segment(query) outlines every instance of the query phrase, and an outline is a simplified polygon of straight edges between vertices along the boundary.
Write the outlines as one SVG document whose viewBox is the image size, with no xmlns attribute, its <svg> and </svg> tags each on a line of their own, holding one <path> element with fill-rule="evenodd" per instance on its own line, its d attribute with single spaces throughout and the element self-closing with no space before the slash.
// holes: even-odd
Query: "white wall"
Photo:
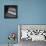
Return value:
<svg viewBox="0 0 46 46">
<path fill-rule="evenodd" d="M 8 44 L 0 44 L 0 46 L 8 46 Z M 18 46 L 18 44 L 14 44 L 16 45 L 12 45 L 14 46 Z M 12 46 L 11 44 L 10 46 Z"/>
</svg>

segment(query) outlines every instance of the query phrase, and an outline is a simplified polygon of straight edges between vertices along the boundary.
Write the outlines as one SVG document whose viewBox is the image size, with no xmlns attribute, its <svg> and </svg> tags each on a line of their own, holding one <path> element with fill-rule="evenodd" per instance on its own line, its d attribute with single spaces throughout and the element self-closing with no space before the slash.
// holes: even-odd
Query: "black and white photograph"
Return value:
<svg viewBox="0 0 46 46">
<path fill-rule="evenodd" d="M 46 44 L 46 25 L 37 25 L 25 24 L 21 24 L 19 25 L 18 26 L 18 30 L 19 36 L 18 34 L 20 45 L 21 46 L 27 46 L 25 45 L 29 46 L 33 45 L 33 46 L 35 45 L 33 44 L 38 45 L 40 46 L 40 43 L 41 43 L 42 46 L 43 44 L 42 43 L 44 43 L 45 42 Z"/>
</svg>

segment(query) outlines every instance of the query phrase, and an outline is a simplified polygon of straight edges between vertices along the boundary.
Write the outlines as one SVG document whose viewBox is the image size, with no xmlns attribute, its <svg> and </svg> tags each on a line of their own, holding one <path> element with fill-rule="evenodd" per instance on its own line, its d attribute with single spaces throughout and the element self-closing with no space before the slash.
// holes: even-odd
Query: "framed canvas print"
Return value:
<svg viewBox="0 0 46 46">
<path fill-rule="evenodd" d="M 17 18 L 18 17 L 17 12 L 17 5 L 4 5 L 4 18 Z"/>
<path fill-rule="evenodd" d="M 46 41 L 46 25 L 35 25 L 31 24 L 33 25 L 29 24 L 23 24 L 21 25 L 22 24 L 18 25 L 18 28 L 19 32 L 18 30 L 19 37 L 18 35 L 19 39 L 19 43 L 21 40 L 25 40 L 38 41 Z"/>
</svg>

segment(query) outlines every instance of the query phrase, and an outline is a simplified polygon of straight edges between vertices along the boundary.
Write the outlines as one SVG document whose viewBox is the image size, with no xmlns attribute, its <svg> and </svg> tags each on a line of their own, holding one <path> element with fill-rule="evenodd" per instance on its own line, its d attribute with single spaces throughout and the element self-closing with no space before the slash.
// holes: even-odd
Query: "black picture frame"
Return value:
<svg viewBox="0 0 46 46">
<path fill-rule="evenodd" d="M 4 18 L 16 18 L 14 19 L 18 18 L 18 6 L 16 5 L 4 5 Z"/>
</svg>

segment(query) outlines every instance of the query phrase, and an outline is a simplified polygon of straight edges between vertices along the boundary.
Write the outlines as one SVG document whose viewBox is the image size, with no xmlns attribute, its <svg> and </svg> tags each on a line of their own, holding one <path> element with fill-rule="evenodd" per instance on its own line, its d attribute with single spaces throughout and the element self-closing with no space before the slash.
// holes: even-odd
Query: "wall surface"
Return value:
<svg viewBox="0 0 46 46">
<path fill-rule="evenodd" d="M 16 35 L 18 31 L 17 26 L 19 24 L 46 24 L 46 0 L 0 0 L 0 44 L 7 44 L 8 43 L 8 39 L 7 39 L 9 32 L 16 32 Z M 7 4 L 11 5 L 10 4 L 14 5 L 18 5 L 18 18 L 16 19 L 4 19 L 4 5 L 9 5 Z M 17 43 L 17 40 L 16 41 Z"/>
</svg>

